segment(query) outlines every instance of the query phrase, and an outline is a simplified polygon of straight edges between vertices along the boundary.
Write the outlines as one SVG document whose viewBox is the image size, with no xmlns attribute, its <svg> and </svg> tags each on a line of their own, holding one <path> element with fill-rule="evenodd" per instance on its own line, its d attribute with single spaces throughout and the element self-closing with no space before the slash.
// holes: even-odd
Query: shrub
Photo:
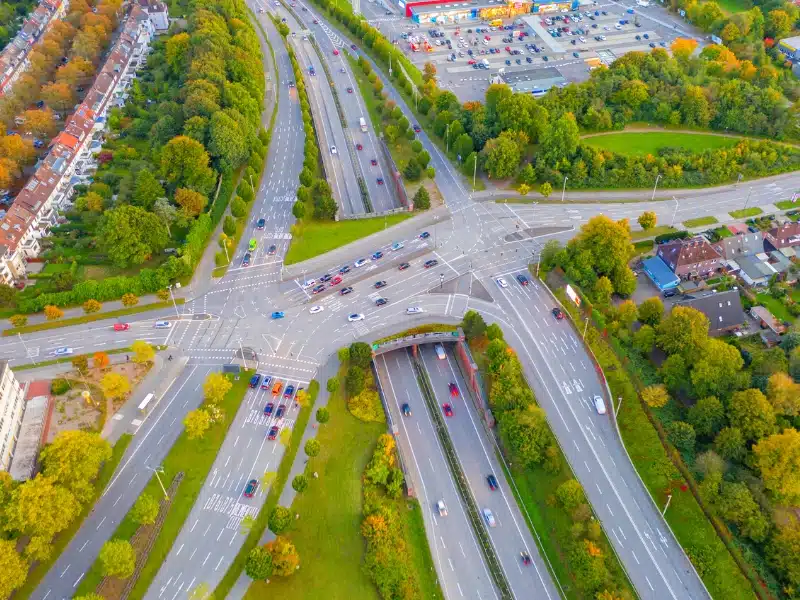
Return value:
<svg viewBox="0 0 800 600">
<path fill-rule="evenodd" d="M 9 320 L 11 324 L 15 327 L 21 327 L 26 325 L 28 320 L 28 316 L 18 314 L 12 316 Z"/>
<path fill-rule="evenodd" d="M 231 204 L 231 213 L 234 217 L 238 218 L 242 218 L 246 216 L 247 212 L 247 208 L 245 202 L 240 198 L 235 198 Z"/>
<path fill-rule="evenodd" d="M 51 393 L 57 396 L 66 393 L 70 388 L 70 383 L 66 379 L 60 378 L 51 380 Z"/>
<path fill-rule="evenodd" d="M 223 231 L 226 235 L 230 236 L 234 236 L 236 232 L 236 222 L 234 218 L 230 215 L 226 215 L 223 222 Z"/>
<path fill-rule="evenodd" d="M 321 449 L 320 443 L 316 438 L 311 438 L 306 441 L 304 448 L 306 455 L 310 457 L 314 457 L 318 455 Z"/>
<path fill-rule="evenodd" d="M 123 305 L 127 307 L 131 307 L 137 305 L 139 302 L 139 298 L 135 294 L 131 293 L 127 293 L 122 296 L 121 300 Z"/>
<path fill-rule="evenodd" d="M 288 508 L 280 506 L 276 506 L 270 515 L 268 524 L 270 530 L 277 535 L 278 535 L 287 529 L 291 521 L 291 514 Z"/>
<path fill-rule="evenodd" d="M 86 314 L 96 313 L 100 311 L 102 307 L 101 303 L 94 299 L 90 299 L 83 303 L 83 309 Z"/>
<path fill-rule="evenodd" d="M 316 419 L 318 423 L 323 424 L 327 423 L 330 418 L 330 413 L 328 408 L 324 407 L 320 407 L 316 412 Z"/>
<path fill-rule="evenodd" d="M 296 492 L 301 493 L 307 489 L 308 485 L 308 480 L 306 476 L 301 473 L 293 478 L 292 483 L 292 487 Z"/>
<path fill-rule="evenodd" d="M 378 392 L 374 388 L 368 387 L 350 398 L 347 403 L 348 410 L 352 415 L 361 420 L 367 422 L 385 422 L 385 415 Z"/>
</svg>

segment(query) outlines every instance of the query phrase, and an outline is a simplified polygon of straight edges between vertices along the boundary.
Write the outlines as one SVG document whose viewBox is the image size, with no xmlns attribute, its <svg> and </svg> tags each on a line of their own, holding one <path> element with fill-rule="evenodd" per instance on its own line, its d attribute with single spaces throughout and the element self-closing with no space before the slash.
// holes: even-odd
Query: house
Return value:
<svg viewBox="0 0 800 600">
<path fill-rule="evenodd" d="M 712 292 L 692 299 L 680 301 L 679 305 L 693 308 L 703 313 L 709 320 L 709 331 L 712 335 L 725 333 L 735 329 L 745 323 L 746 319 L 738 289 L 735 288 L 724 292 Z"/>
<path fill-rule="evenodd" d="M 688 239 L 674 240 L 660 245 L 656 255 L 661 258 L 675 274 L 682 279 L 701 278 L 707 277 L 721 269 L 723 265 L 723 259 L 719 252 L 712 246 L 708 240 L 701 236 L 697 236 Z"/>
<path fill-rule="evenodd" d="M 774 249 L 779 250 L 786 247 L 792 247 L 800 245 L 800 223 L 796 222 L 787 222 L 771 229 L 765 233 L 764 237 L 766 242 L 770 243 Z"/>
<path fill-rule="evenodd" d="M 643 270 L 660 291 L 676 288 L 680 283 L 680 279 L 659 256 L 654 256 L 642 261 Z"/>
<path fill-rule="evenodd" d="M 153 25 L 157 33 L 165 32 L 169 27 L 169 19 L 167 4 L 159 0 L 137 0 L 137 5 L 144 9 Z"/>
<path fill-rule="evenodd" d="M 769 329 L 774 335 L 780 335 L 785 332 L 786 328 L 783 323 L 778 320 L 766 307 L 760 306 L 756 306 L 750 309 L 750 313 L 753 318 L 758 321 L 761 327 L 765 329 Z"/>
<path fill-rule="evenodd" d="M 774 250 L 768 253 L 764 252 L 751 256 L 746 256 L 739 259 L 738 264 L 740 268 L 739 274 L 748 286 L 759 287 L 768 285 L 772 277 L 776 275 L 781 275 L 788 272 L 792 264 L 791 260 L 782 252 Z"/>
<path fill-rule="evenodd" d="M 723 238 L 720 241 L 713 244 L 714 249 L 724 258 L 728 260 L 738 261 L 742 256 L 750 256 L 764 252 L 763 232 L 759 232 L 755 233 L 745 232 L 737 234 L 731 237 Z"/>
<path fill-rule="evenodd" d="M 15 377 L 7 361 L 3 360 L 0 364 L 0 471 L 8 471 L 10 467 L 22 422 L 25 405 L 23 387 Z"/>
</svg>

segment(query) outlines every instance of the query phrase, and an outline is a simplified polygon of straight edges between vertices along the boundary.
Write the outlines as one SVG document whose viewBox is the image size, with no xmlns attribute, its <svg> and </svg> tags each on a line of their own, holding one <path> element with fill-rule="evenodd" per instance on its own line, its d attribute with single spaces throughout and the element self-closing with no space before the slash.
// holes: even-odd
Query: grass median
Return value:
<svg viewBox="0 0 800 600">
<path fill-rule="evenodd" d="M 71 356 L 63 357 L 35 363 L 29 363 L 21 365 L 17 365 L 13 366 L 13 370 L 18 371 L 26 370 L 49 366 L 57 364 L 68 363 L 74 360 L 76 357 L 82 355 L 73 355 Z M 104 353 L 110 355 L 130 352 L 130 347 L 126 347 L 107 350 L 103 350 Z M 162 350 L 166 347 L 165 346 L 152 346 L 157 350 Z M 92 356 L 90 354 L 86 354 L 87 358 Z"/>
<path fill-rule="evenodd" d="M 778 209 L 783 210 L 789 210 L 794 209 L 800 207 L 799 203 L 788 200 L 782 201 L 776 202 L 774 204 Z"/>
<path fill-rule="evenodd" d="M 165 561 L 192 508 L 214 462 L 242 401 L 247 393 L 249 380 L 252 371 L 243 371 L 219 405 L 225 417 L 212 425 L 204 437 L 199 440 L 189 440 L 184 430 L 162 463 L 163 469 L 162 480 L 167 487 L 178 472 L 184 472 L 184 477 L 173 499 L 172 504 L 152 547 L 139 577 L 128 599 L 139 599 L 144 597 L 152 581 Z M 79 596 L 94 592 L 103 578 L 99 561 L 95 560 L 74 594 Z M 138 527 L 128 513 L 110 538 L 131 540 Z M 147 494 L 157 499 L 163 497 L 160 486 L 155 476 L 151 478 L 141 494 Z"/>
<path fill-rule="evenodd" d="M 42 323 L 11 328 L 2 331 L 2 336 L 9 336 L 43 331 L 120 317 L 173 307 L 172 302 L 158 302 L 130 307 L 113 311 L 101 312 L 55 321 L 49 321 Z M 185 304 L 185 298 L 175 298 L 175 305 L 181 305 Z"/>
<path fill-rule="evenodd" d="M 111 458 L 102 465 L 100 472 L 94 483 L 94 493 L 90 502 L 86 504 L 78 518 L 73 521 L 68 528 L 57 536 L 53 542 L 50 558 L 46 561 L 38 562 L 33 565 L 29 572 L 25 583 L 14 595 L 15 600 L 29 598 L 50 569 L 56 562 L 79 529 L 101 495 L 124 455 L 132 439 L 131 434 L 123 434 L 113 446 Z"/>
<path fill-rule="evenodd" d="M 728 212 L 732 218 L 746 218 L 755 216 L 760 215 L 764 212 L 760 207 L 752 207 Z"/>
<path fill-rule="evenodd" d="M 689 219 L 683 222 L 683 225 L 687 228 L 692 228 L 696 227 L 712 225 L 718 223 L 718 221 L 715 217 L 711 216 L 702 217 L 693 219 Z"/>
</svg>

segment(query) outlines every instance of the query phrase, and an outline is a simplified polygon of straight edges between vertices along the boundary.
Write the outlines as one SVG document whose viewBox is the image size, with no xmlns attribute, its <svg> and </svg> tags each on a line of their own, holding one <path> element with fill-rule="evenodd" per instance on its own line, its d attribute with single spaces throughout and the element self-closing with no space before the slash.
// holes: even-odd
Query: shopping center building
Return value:
<svg viewBox="0 0 800 600">
<path fill-rule="evenodd" d="M 578 0 L 569 0 L 565 2 L 559 2 L 530 0 L 518 1 L 489 0 L 484 2 L 454 2 L 446 0 L 422 0 L 411 2 L 406 2 L 399 0 L 398 4 L 413 22 L 421 24 L 447 24 L 487 22 L 496 19 L 502 19 L 507 20 L 533 13 L 538 14 L 564 12 L 577 9 L 579 5 Z"/>
</svg>

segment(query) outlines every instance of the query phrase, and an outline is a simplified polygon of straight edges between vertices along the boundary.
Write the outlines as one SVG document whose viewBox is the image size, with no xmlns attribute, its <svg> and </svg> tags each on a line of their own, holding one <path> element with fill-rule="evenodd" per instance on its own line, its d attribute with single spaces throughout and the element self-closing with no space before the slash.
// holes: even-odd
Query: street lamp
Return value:
<svg viewBox="0 0 800 600">
<path fill-rule="evenodd" d="M 746 210 L 747 207 L 752 193 L 753 187 L 752 189 L 752 185 L 749 189 L 744 206 L 744 209 L 742 210 Z"/>
<path fill-rule="evenodd" d="M 30 353 L 22 337 L 21 338 L 21 333 L 18 332 L 18 336 L 21 343 L 22 343 L 24 350 L 25 348 L 26 357 L 27 357 L 31 358 L 35 366 L 36 365 L 37 365 L 36 361 L 34 357 L 30 355 Z"/>
<path fill-rule="evenodd" d="M 675 209 L 673 213 L 671 224 L 670 227 L 674 226 L 676 216 L 678 208 L 678 200 L 673 195 L 673 200 L 675 203 Z"/>
<path fill-rule="evenodd" d="M 667 501 L 665 505 L 664 509 L 662 512 L 662 516 L 664 516 L 670 504 L 672 496 L 671 492 L 669 495 L 668 493 Z"/>
<path fill-rule="evenodd" d="M 175 285 L 171 284 L 167 286 L 170 294 L 176 314 L 176 317 L 180 318 L 180 315 L 178 311 L 177 306 L 172 290 L 174 286 Z"/>
<path fill-rule="evenodd" d="M 445 277 L 443 273 L 440 273 L 440 289 L 442 289 L 444 280 Z"/>
<path fill-rule="evenodd" d="M 738 185 L 741 181 L 743 177 L 743 174 L 741 173 L 739 173 L 737 179 L 737 184 L 736 182 L 737 187 Z"/>
<path fill-rule="evenodd" d="M 568 179 L 568 176 L 564 176 L 564 181 L 562 189 L 562 196 L 561 201 L 563 202 L 564 200 L 566 183 Z"/>
<path fill-rule="evenodd" d="M 151 468 L 153 467 L 146 466 L 147 469 L 152 471 L 155 475 L 159 483 L 161 488 L 164 495 L 165 500 L 169 501 L 169 497 L 161 479 L 159 473 L 164 473 L 163 465 L 156 468 Z"/>
<path fill-rule="evenodd" d="M 585 322 L 585 326 L 583 334 L 583 339 L 585 339 L 587 331 L 588 331 L 588 325 L 589 317 L 586 317 Z M 538 274 L 538 268 L 537 270 L 537 276 Z"/>
<path fill-rule="evenodd" d="M 651 200 L 654 200 L 654 198 L 656 191 L 657 186 L 660 178 L 661 178 L 661 174 L 659 173 L 656 178 L 652 196 L 651 195 Z"/>
</svg>

